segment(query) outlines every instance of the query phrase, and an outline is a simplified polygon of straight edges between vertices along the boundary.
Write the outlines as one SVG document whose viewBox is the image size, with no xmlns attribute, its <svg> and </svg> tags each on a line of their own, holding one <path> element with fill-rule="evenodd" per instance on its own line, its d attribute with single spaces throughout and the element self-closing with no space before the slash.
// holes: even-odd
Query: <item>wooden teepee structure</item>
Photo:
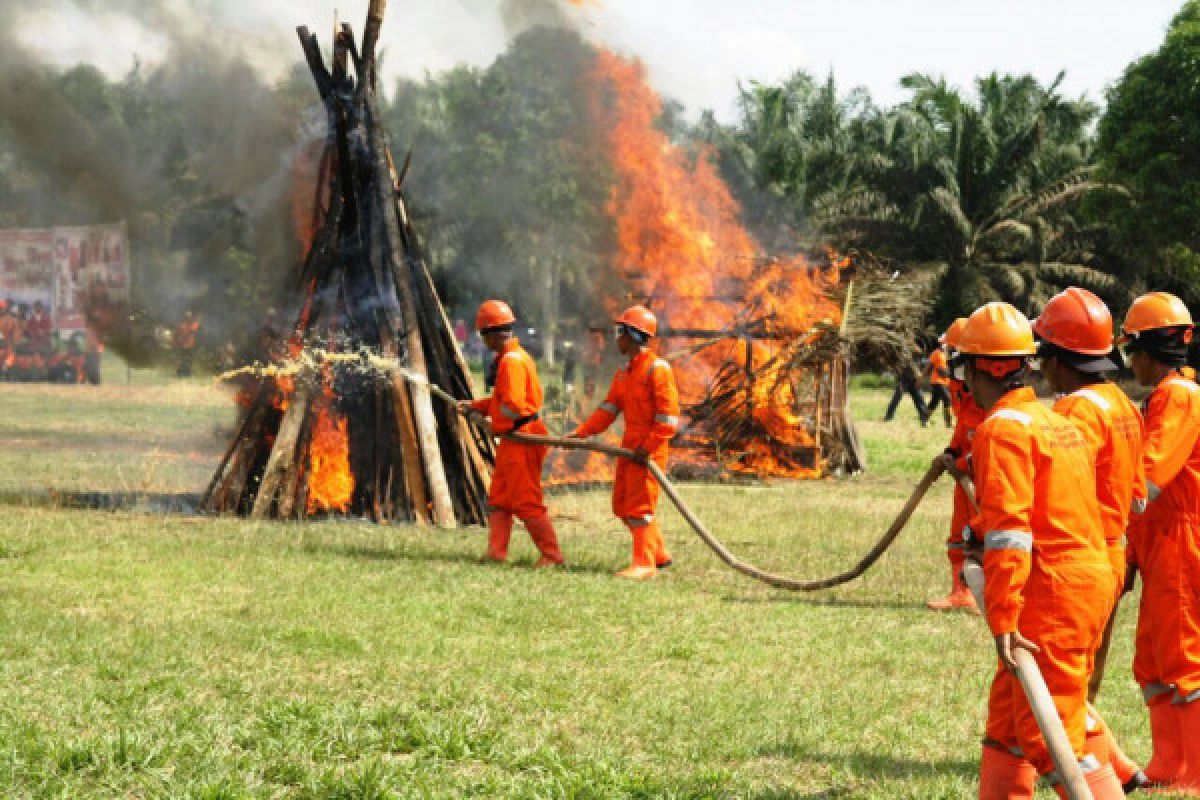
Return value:
<svg viewBox="0 0 1200 800">
<path fill-rule="evenodd" d="M 316 37 L 304 26 L 297 31 L 328 119 L 328 133 L 318 173 L 311 243 L 298 276 L 306 298 L 287 343 L 293 366 L 281 377 L 264 380 L 248 404 L 242 422 L 204 497 L 202 507 L 210 512 L 288 518 L 336 512 L 368 516 L 380 522 L 395 520 L 451 526 L 484 522 L 493 445 L 442 402 L 433 400 L 421 377 L 462 399 L 473 396 L 469 372 L 419 249 L 380 117 L 376 93 L 376 49 L 387 0 L 372 0 L 360 49 L 348 24 L 335 32 L 331 63 L 327 66 Z"/>
</svg>

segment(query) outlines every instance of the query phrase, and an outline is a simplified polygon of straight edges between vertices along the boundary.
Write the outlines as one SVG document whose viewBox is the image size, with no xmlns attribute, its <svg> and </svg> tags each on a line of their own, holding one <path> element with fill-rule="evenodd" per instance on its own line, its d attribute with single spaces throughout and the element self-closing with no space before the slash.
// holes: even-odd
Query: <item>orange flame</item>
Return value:
<svg viewBox="0 0 1200 800">
<path fill-rule="evenodd" d="M 754 372 L 752 417 L 768 438 L 747 451 L 734 466 L 752 464 L 755 472 L 806 476 L 819 474 L 819 468 L 805 467 L 789 456 L 790 449 L 815 446 L 806 418 L 797 412 L 798 399 L 786 380 L 780 380 L 779 366 L 766 366 L 788 339 L 794 340 L 820 324 L 838 325 L 842 309 L 828 298 L 828 287 L 837 280 L 838 264 L 827 272 L 811 267 L 802 256 L 785 259 L 765 259 L 757 242 L 739 222 L 740 207 L 712 164 L 712 153 L 702 149 L 694 154 L 673 143 L 657 126 L 662 111 L 660 99 L 647 83 L 643 65 L 601 49 L 589 78 L 593 127 L 602 138 L 601 145 L 609 155 L 616 178 L 607 209 L 615 223 L 617 246 L 613 267 L 629 276 L 635 298 L 648 301 L 665 328 L 725 332 L 724 338 L 673 364 L 684 406 L 703 401 L 719 369 L 731 362 Z M 737 336 L 739 329 L 751 322 L 764 328 L 748 347 Z M 625 302 L 609 298 L 610 313 Z"/>
<path fill-rule="evenodd" d="M 308 494 L 306 512 L 310 514 L 334 511 L 343 512 L 348 509 L 354 491 L 355 481 L 349 465 L 349 443 L 347 419 L 332 409 L 332 390 L 327 382 L 323 396 L 312 405 L 316 415 L 308 452 L 309 465 Z"/>
</svg>

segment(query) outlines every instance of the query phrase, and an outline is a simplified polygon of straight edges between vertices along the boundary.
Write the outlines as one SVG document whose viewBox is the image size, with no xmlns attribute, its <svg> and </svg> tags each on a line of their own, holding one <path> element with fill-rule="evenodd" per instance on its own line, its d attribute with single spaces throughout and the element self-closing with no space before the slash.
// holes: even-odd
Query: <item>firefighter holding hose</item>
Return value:
<svg viewBox="0 0 1200 800">
<path fill-rule="evenodd" d="M 1105 378 L 1120 367 L 1113 343 L 1113 319 L 1103 300 L 1085 289 L 1072 287 L 1051 298 L 1034 324 L 1041 375 L 1058 397 L 1053 409 L 1078 424 L 1091 444 L 1096 478 L 1096 489 L 1105 541 L 1117 588 L 1089 682 L 1087 749 L 1101 761 L 1110 763 L 1126 790 L 1141 788 L 1150 782 L 1131 759 L 1125 756 L 1102 717 L 1090 703 L 1095 701 L 1111 638 L 1117 600 L 1125 582 L 1126 560 L 1125 536 L 1134 503 L 1144 503 L 1145 485 L 1142 457 L 1143 422 L 1140 412 L 1119 386 Z"/>
<path fill-rule="evenodd" d="M 963 487 L 956 481 L 953 493 L 952 515 L 949 536 L 946 544 L 951 576 L 951 591 L 946 597 L 929 600 L 926 605 L 930 610 L 939 611 L 961 610 L 971 613 L 978 613 L 975 601 L 962 579 L 964 556 L 963 532 L 970 520 L 971 512 L 970 502 Z M 948 385 L 955 421 L 955 425 L 949 445 L 937 459 L 951 475 L 956 477 L 966 474 L 969 469 L 967 461 L 976 429 L 986 416 L 973 398 L 963 382 L 951 376 Z M 958 318 L 938 340 L 952 355 L 956 354 L 960 335 L 967 322 L 967 318 Z"/>
<path fill-rule="evenodd" d="M 541 478 L 547 448 L 542 445 L 523 444 L 502 438 L 498 444 L 489 495 L 489 545 L 484 559 L 499 562 L 506 561 L 514 516 L 521 519 L 541 555 L 534 567 L 539 568 L 560 565 L 564 560 L 543 497 Z M 508 304 L 498 300 L 487 300 L 479 307 L 475 326 L 488 348 L 495 354 L 496 378 L 492 395 L 473 401 L 460 401 L 459 408 L 463 413 L 475 411 L 488 417 L 492 432 L 498 435 L 521 432 L 544 435 L 548 432 L 540 417 L 543 395 L 535 363 L 513 334 L 515 317 Z"/>
<path fill-rule="evenodd" d="M 1179 298 L 1164 292 L 1152 292 L 1136 299 L 1125 318 L 1120 341 L 1130 355 L 1130 365 L 1139 384 L 1154 388 L 1144 402 L 1145 433 L 1144 464 L 1147 493 L 1143 514 L 1134 513 L 1129 531 L 1129 561 L 1131 570 L 1140 571 L 1143 585 L 1135 645 L 1134 674 L 1149 708 L 1153 754 L 1144 771 L 1153 783 L 1174 788 L 1200 788 L 1200 491 L 1200 387 L 1182 374 L 1193 332 L 1192 316 Z"/>
<path fill-rule="evenodd" d="M 1090 660 L 1101 635 L 1111 602 L 1095 603 L 1095 597 L 1113 598 L 1115 581 L 1106 551 L 1088 443 L 1076 424 L 1040 404 L 1026 381 L 1036 349 L 1029 320 L 1006 303 L 990 303 L 973 312 L 960 336 L 956 367 L 977 403 L 989 414 L 976 431 L 971 462 L 981 507 L 971 524 L 971 540 L 981 539 L 983 552 L 985 615 L 1000 659 L 989 695 L 989 710 L 980 770 L 980 800 L 1032 798 L 1038 774 L 1048 777 L 1063 797 L 1066 790 L 1056 778 L 1054 763 L 1016 674 L 1015 650 L 1024 649 L 1034 656 L 1095 800 L 1125 797 L 1112 768 L 1085 754 L 1087 690 Z"/>
<path fill-rule="evenodd" d="M 631 565 L 616 574 L 620 577 L 641 580 L 653 578 L 659 569 L 670 565 L 671 561 L 655 516 L 660 487 L 645 464 L 650 458 L 661 468 L 666 469 L 669 444 L 679 425 L 679 397 L 671 366 L 649 349 L 649 341 L 657 334 L 657 319 L 651 311 L 641 305 L 628 308 L 616 321 L 615 335 L 619 352 L 628 358 L 628 364 L 615 375 L 605 400 L 570 436 L 574 438 L 586 438 L 606 431 L 621 413 L 626 418 L 622 447 L 635 451 L 635 459 L 618 458 L 612 498 L 613 512 L 630 528 L 633 544 Z"/>
</svg>

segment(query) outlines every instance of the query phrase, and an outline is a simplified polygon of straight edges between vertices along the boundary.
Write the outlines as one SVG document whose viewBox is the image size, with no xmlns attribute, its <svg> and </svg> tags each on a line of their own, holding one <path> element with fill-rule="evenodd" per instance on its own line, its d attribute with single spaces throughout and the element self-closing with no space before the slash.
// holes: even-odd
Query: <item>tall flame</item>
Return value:
<svg viewBox="0 0 1200 800">
<path fill-rule="evenodd" d="M 588 80 L 593 127 L 610 159 L 616 179 L 607 209 L 615 224 L 617 248 L 612 267 L 628 276 L 636 299 L 647 299 L 667 328 L 726 332 L 729 336 L 673 363 L 684 406 L 703 400 L 719 370 L 733 363 L 756 374 L 752 388 L 754 420 L 766 431 L 772 443 L 760 442 L 744 456 L 742 468 L 801 476 L 819 471 L 790 461 L 783 453 L 787 448 L 814 444 L 798 411 L 795 391 L 770 363 L 785 339 L 801 337 L 820 323 L 838 324 L 842 309 L 828 298 L 827 288 L 836 278 L 836 265 L 829 275 L 809 266 L 804 258 L 766 259 L 751 234 L 739 223 L 740 207 L 717 172 L 709 151 L 691 152 L 673 143 L 657 126 L 662 110 L 660 99 L 647 82 L 642 64 L 600 49 Z M 760 338 L 753 338 L 749 346 L 736 337 L 741 328 L 753 323 Z M 624 301 L 609 297 L 612 312 Z"/>
<path fill-rule="evenodd" d="M 326 383 L 325 393 L 312 405 L 316 416 L 314 421 L 311 441 L 308 450 L 309 470 L 307 508 L 307 514 L 335 511 L 342 512 L 348 510 L 356 484 L 349 463 L 349 443 L 347 419 L 332 408 L 332 392 Z"/>
</svg>

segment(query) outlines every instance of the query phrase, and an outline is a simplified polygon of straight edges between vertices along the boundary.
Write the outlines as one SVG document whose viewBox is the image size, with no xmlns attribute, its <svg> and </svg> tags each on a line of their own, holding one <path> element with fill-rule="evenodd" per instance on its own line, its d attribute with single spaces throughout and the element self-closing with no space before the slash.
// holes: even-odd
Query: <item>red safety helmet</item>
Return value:
<svg viewBox="0 0 1200 800">
<path fill-rule="evenodd" d="M 509 305 L 503 301 L 497 300 L 488 300 L 482 303 L 477 313 L 475 324 L 476 331 L 483 332 L 493 328 L 511 326 L 516 319 Z"/>
<path fill-rule="evenodd" d="M 1113 350 L 1113 323 L 1110 311 L 1101 299 L 1084 288 L 1071 287 L 1050 299 L 1033 325 L 1033 330 L 1041 339 L 1061 349 L 1082 355 L 1097 356 L 1108 356 Z"/>
<path fill-rule="evenodd" d="M 1164 292 L 1151 292 L 1137 298 L 1129 309 L 1122 327 L 1121 343 L 1127 343 L 1139 334 L 1154 330 L 1181 327 L 1189 327 L 1193 325 L 1192 317 L 1187 307 L 1177 296 Z"/>
<path fill-rule="evenodd" d="M 657 334 L 657 320 L 654 314 L 647 308 L 641 305 L 635 305 L 625 310 L 616 321 L 621 324 L 652 337 Z"/>
</svg>

